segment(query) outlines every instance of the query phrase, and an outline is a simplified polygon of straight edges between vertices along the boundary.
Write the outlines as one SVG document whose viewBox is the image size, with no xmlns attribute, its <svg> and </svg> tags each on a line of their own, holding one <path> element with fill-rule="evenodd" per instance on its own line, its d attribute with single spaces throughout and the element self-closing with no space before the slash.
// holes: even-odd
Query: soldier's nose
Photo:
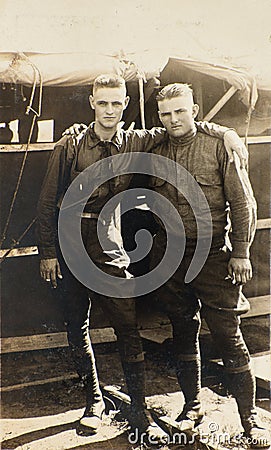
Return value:
<svg viewBox="0 0 271 450">
<path fill-rule="evenodd" d="M 172 113 L 171 116 L 171 123 L 173 124 L 177 122 L 178 120 L 177 115 L 174 113 Z"/>
<path fill-rule="evenodd" d="M 114 112 L 113 107 L 111 104 L 108 104 L 107 107 L 107 113 L 109 114 L 113 114 L 113 110 Z"/>
</svg>

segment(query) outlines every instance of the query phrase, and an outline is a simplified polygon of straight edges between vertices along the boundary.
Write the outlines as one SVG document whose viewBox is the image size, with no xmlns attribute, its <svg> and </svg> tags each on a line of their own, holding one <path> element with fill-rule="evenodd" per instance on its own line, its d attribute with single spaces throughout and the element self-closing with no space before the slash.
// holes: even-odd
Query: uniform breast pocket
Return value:
<svg viewBox="0 0 271 450">
<path fill-rule="evenodd" d="M 222 179 L 220 173 L 211 173 L 195 174 L 194 176 L 197 182 L 204 194 L 211 209 L 216 208 L 222 207 L 225 205 L 225 201 L 223 187 Z M 200 196 L 198 196 L 198 197 L 200 201 Z"/>
</svg>

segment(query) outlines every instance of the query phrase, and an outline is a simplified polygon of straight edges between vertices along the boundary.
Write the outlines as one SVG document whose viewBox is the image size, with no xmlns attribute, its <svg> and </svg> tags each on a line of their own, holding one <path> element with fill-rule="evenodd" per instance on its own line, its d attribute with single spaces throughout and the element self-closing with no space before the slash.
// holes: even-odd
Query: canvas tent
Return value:
<svg viewBox="0 0 271 450">
<path fill-rule="evenodd" d="M 123 76 L 126 81 L 135 81 L 141 74 L 146 80 L 159 75 L 168 62 L 169 57 L 175 57 L 188 69 L 226 81 L 240 91 L 243 104 L 255 106 L 257 98 L 256 89 L 271 90 L 270 80 L 257 79 L 248 69 L 246 65 L 242 68 L 237 68 L 232 65 L 223 65 L 218 58 L 215 62 L 206 60 L 201 55 L 201 59 L 186 58 L 167 51 L 167 56 L 157 52 L 146 51 L 138 54 L 126 54 L 119 52 L 112 56 L 95 53 L 58 53 L 0 52 L 0 83 L 10 83 L 31 86 L 35 81 L 44 86 L 57 86 L 61 87 L 74 86 L 82 86 L 92 84 L 96 76 L 101 73 L 117 73 Z M 179 49 L 178 54 L 182 55 Z"/>
<path fill-rule="evenodd" d="M 204 115 L 205 120 L 211 120 L 237 91 L 238 97 L 247 109 L 250 117 L 258 98 L 258 89 L 267 88 L 271 93 L 271 84 L 257 78 L 244 68 L 243 69 L 222 65 L 218 58 L 216 63 L 208 60 L 179 57 L 172 57 L 170 53 L 147 51 L 125 54 L 122 50 L 111 55 L 90 52 L 68 53 L 0 52 L 0 83 L 5 92 L 0 103 L 1 122 L 9 122 L 19 117 L 21 124 L 26 123 L 25 111 L 29 115 L 31 109 L 39 118 L 43 114 L 43 118 L 51 118 L 56 115 L 52 101 L 49 110 L 46 106 L 46 95 L 42 96 L 47 88 L 75 88 L 79 89 L 88 88 L 93 82 L 96 76 L 101 73 L 117 73 L 123 76 L 128 83 L 139 83 L 139 107 L 141 118 L 141 126 L 145 127 L 144 102 L 144 84 L 146 101 L 158 85 L 152 81 L 146 89 L 146 82 L 160 76 L 171 61 L 178 61 L 179 73 L 184 70 L 189 72 L 188 82 L 197 75 L 223 82 L 226 87 L 222 92 L 221 98 L 217 98 L 214 105 Z M 55 140 L 59 138 L 60 129 L 69 125 L 69 121 L 80 120 L 75 117 L 56 125 L 57 130 L 54 135 Z M 21 131 L 20 142 L 26 142 L 29 126 L 26 131 Z M 27 95 L 15 95 L 19 88 L 22 93 L 24 87 L 31 88 Z M 21 99 L 28 96 L 29 104 L 23 104 Z M 129 114 L 130 121 L 134 120 L 134 114 Z M 249 119 L 245 133 L 247 136 L 249 125 Z M 201 106 L 201 111 L 205 109 Z"/>
</svg>

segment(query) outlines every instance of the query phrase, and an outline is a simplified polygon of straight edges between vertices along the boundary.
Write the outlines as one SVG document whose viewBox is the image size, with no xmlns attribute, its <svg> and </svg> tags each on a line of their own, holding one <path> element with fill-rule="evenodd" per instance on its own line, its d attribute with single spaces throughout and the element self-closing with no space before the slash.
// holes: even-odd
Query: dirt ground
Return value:
<svg viewBox="0 0 271 450">
<path fill-rule="evenodd" d="M 113 411 L 120 406 L 107 401 L 110 411 L 106 416 L 99 433 L 95 436 L 79 436 L 76 432 L 76 426 L 84 408 L 84 393 L 74 371 L 68 349 L 63 348 L 2 355 L 2 362 L 2 450 L 66 450 L 70 449 L 115 450 L 130 450 L 138 448 L 133 442 L 129 442 L 128 424 L 123 415 Z M 198 432 L 203 434 L 212 428 L 212 439 L 219 432 L 239 436 L 242 430 L 234 399 L 228 397 L 223 385 L 223 374 L 220 368 L 208 363 L 206 357 L 207 353 L 215 355 L 208 337 L 203 337 L 202 348 L 204 356 L 202 369 L 203 381 L 202 399 L 207 418 Z M 158 416 L 165 415 L 173 419 L 181 409 L 183 398 L 178 388 L 170 355 L 170 341 L 160 345 L 145 341 L 146 359 L 146 382 L 147 402 L 156 412 Z M 95 350 L 100 379 L 104 385 L 116 385 L 125 393 L 125 384 L 116 345 L 113 343 L 96 345 Z M 243 326 L 251 351 L 261 351 L 269 345 L 269 318 L 257 318 L 246 322 Z M 173 443 L 163 448 L 177 449 L 184 448 L 197 450 L 210 448 L 233 449 L 244 449 L 248 447 L 243 443 L 231 441 L 216 447 L 217 443 L 210 442 L 208 446 L 197 438 L 196 442 L 185 446 Z M 257 402 L 262 419 L 271 432 L 270 395 L 266 390 L 257 390 Z M 262 327 L 259 335 L 259 323 Z"/>
</svg>

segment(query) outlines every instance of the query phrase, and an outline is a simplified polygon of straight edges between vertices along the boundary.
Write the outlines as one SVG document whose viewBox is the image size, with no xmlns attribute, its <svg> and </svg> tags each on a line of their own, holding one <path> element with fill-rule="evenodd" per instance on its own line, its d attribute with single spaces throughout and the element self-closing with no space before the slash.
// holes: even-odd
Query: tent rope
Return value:
<svg viewBox="0 0 271 450">
<path fill-rule="evenodd" d="M 253 110 L 253 107 L 250 106 L 247 113 L 246 122 L 245 120 L 246 124 L 245 135 L 245 140 L 244 142 L 246 147 L 248 147 L 248 135 L 251 119 L 252 114 Z"/>
<path fill-rule="evenodd" d="M 143 81 L 143 77 L 139 75 L 138 84 L 139 82 L 139 99 L 140 109 L 141 125 L 144 130 L 146 128 L 145 119 L 144 101 L 144 92 Z"/>
<path fill-rule="evenodd" d="M 28 154 L 28 151 L 32 136 L 36 119 L 41 116 L 43 87 L 42 82 L 42 76 L 40 71 L 33 63 L 29 61 L 27 57 L 25 56 L 33 69 L 34 75 L 34 80 L 31 94 L 29 104 L 26 109 L 26 115 L 29 115 L 30 111 L 32 111 L 34 115 L 32 121 L 27 143 L 19 174 L 15 189 L 13 195 L 7 218 L 0 242 L 0 248 L 2 248 L 3 243 L 6 239 L 6 235 L 9 225 L 14 208 L 15 202 L 17 197 L 23 174 Z M 32 106 L 33 104 L 36 89 L 37 81 L 37 72 L 39 76 L 40 86 L 39 98 L 38 111 L 35 111 Z"/>
<path fill-rule="evenodd" d="M 255 80 L 253 77 L 252 81 L 252 85 L 250 93 L 250 101 L 247 114 L 246 121 L 245 138 L 244 142 L 247 149 L 248 149 L 248 134 L 250 126 L 251 119 L 253 110 L 255 109 L 255 105 L 258 98 L 258 96 L 257 85 Z M 249 170 L 248 163 L 247 164 L 247 170 Z"/>
</svg>

